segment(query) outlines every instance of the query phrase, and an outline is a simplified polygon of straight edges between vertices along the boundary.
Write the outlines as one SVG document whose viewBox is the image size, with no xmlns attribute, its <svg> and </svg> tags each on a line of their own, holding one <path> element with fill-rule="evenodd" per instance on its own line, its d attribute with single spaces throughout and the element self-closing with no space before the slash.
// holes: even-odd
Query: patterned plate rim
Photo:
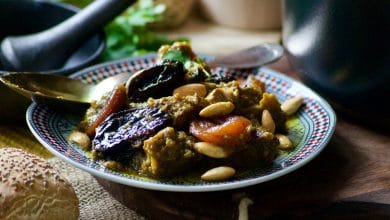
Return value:
<svg viewBox="0 0 390 220">
<path fill-rule="evenodd" d="M 297 87 L 301 90 L 305 91 L 305 96 L 310 97 L 318 101 L 323 109 L 329 115 L 329 129 L 326 135 L 318 145 L 317 149 L 299 161 L 291 165 L 266 175 L 249 179 L 227 182 L 220 182 L 202 185 L 174 185 L 145 181 L 141 179 L 133 179 L 96 169 L 81 163 L 70 158 L 55 149 L 40 136 L 33 123 L 32 114 L 33 110 L 38 107 L 38 104 L 32 103 L 27 110 L 26 115 L 26 119 L 29 129 L 40 143 L 52 153 L 56 156 L 64 160 L 74 166 L 88 172 L 93 175 L 102 178 L 122 184 L 140 188 L 163 191 L 188 192 L 195 192 L 218 191 L 235 189 L 249 186 L 272 180 L 296 170 L 308 163 L 313 159 L 323 150 L 330 140 L 334 133 L 336 122 L 336 116 L 334 111 L 327 101 L 306 86 L 292 78 L 265 67 L 258 68 L 258 72 L 262 71 L 295 85 L 290 87 L 293 88 Z M 70 77 L 77 77 L 86 74 L 86 73 L 100 68 L 132 61 L 144 59 L 152 59 L 156 54 L 147 54 L 145 55 L 108 62 L 92 66 L 71 75 Z"/>
</svg>

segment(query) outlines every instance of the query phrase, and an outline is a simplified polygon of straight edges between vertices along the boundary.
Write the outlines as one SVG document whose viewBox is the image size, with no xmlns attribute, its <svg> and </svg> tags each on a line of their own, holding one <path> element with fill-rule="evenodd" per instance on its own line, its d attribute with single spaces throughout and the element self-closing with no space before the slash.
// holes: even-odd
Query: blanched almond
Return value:
<svg viewBox="0 0 390 220">
<path fill-rule="evenodd" d="M 217 145 L 205 142 L 199 142 L 194 144 L 194 148 L 198 153 L 214 158 L 224 158 L 228 157 L 231 153 L 228 149 Z"/>
<path fill-rule="evenodd" d="M 290 150 L 294 148 L 294 147 L 291 141 L 287 136 L 280 134 L 279 134 L 274 135 L 278 138 L 279 142 L 278 148 L 284 150 Z"/>
<path fill-rule="evenodd" d="M 202 97 L 202 98 L 206 96 L 207 91 L 205 85 L 198 83 L 193 83 L 191 84 L 187 84 L 179 87 L 174 90 L 173 93 L 174 95 L 178 95 L 179 97 L 183 97 L 197 94 L 197 96 Z"/>
<path fill-rule="evenodd" d="M 91 147 L 91 141 L 87 134 L 79 131 L 72 131 L 68 138 L 68 142 L 69 141 L 78 145 L 84 150 L 89 150 Z"/>
<path fill-rule="evenodd" d="M 283 112 L 285 112 L 288 116 L 293 114 L 296 113 L 296 112 L 302 104 L 304 100 L 305 99 L 301 96 L 296 96 L 294 97 L 289 99 L 285 101 L 281 104 L 281 108 Z"/>
<path fill-rule="evenodd" d="M 261 124 L 262 128 L 267 131 L 271 133 L 273 133 L 275 132 L 275 128 L 276 126 L 271 114 L 266 108 L 262 113 Z"/>
<path fill-rule="evenodd" d="M 201 178 L 202 180 L 211 181 L 218 181 L 227 179 L 233 176 L 234 176 L 235 172 L 237 172 L 233 168 L 225 166 L 220 166 L 222 167 L 217 167 L 209 170 L 202 175 Z"/>
<path fill-rule="evenodd" d="M 223 116 L 229 114 L 233 111 L 235 107 L 233 103 L 229 102 L 219 102 L 209 105 L 201 110 L 199 114 L 202 117 L 214 117 Z"/>
</svg>

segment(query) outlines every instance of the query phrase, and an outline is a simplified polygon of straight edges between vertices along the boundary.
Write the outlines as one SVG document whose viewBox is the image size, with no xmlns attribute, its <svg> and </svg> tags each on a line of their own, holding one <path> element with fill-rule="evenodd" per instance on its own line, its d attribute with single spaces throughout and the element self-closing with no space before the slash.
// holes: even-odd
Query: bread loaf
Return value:
<svg viewBox="0 0 390 220">
<path fill-rule="evenodd" d="M 45 161 L 37 156 L 15 148 L 2 148 L 0 151 L 0 219 L 78 219 L 79 213 L 78 204 L 78 200 L 72 186 L 64 179 Z"/>
</svg>

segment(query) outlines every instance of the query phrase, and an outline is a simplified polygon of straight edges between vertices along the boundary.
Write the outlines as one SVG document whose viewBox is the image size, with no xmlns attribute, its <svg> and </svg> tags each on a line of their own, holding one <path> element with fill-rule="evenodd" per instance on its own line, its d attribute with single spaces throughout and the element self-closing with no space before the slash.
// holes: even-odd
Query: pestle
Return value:
<svg viewBox="0 0 390 220">
<path fill-rule="evenodd" d="M 105 25 L 131 5 L 136 0 L 96 0 L 78 13 L 61 23 L 47 30 L 38 33 L 21 36 L 10 36 L 3 39 L 0 46 L 0 61 L 4 69 L 10 71 L 43 71 L 57 69 L 61 68 L 70 56 L 75 51 L 90 37 L 95 33 L 103 28 Z"/>
</svg>

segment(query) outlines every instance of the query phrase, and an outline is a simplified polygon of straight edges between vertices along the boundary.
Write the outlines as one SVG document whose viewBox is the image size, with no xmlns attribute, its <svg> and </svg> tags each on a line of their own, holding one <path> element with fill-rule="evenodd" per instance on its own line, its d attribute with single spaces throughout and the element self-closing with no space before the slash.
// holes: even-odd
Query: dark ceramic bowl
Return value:
<svg viewBox="0 0 390 220">
<path fill-rule="evenodd" d="M 39 32 L 48 29 L 65 20 L 75 14 L 79 9 L 70 5 L 66 4 L 40 0 L 33 1 L 29 0 L 0 0 L 0 40 L 9 35 L 22 35 Z M 94 35 L 77 50 L 65 63 L 60 69 L 45 71 L 44 73 L 67 75 L 89 65 L 97 59 L 103 51 L 105 45 L 103 31 Z M 0 70 L 2 70 L 1 65 Z"/>
<path fill-rule="evenodd" d="M 21 35 L 38 32 L 49 28 L 65 20 L 75 14 L 79 9 L 70 5 L 61 3 L 39 0 L 0 0 L 0 40 L 9 35 Z M 43 72 L 49 74 L 54 74 L 67 75 L 72 73 L 94 63 L 101 54 L 105 47 L 104 34 L 101 32 L 94 35 L 77 50 L 67 61 L 62 68 Z M 0 123 L 11 122 L 17 122 L 24 121 L 25 112 L 30 100 L 10 90 L 0 83 Z M 7 71 L 3 71 L 0 65 L 0 76 Z"/>
<path fill-rule="evenodd" d="M 375 123 L 390 119 L 390 112 L 387 106 L 390 93 L 390 48 L 389 44 L 390 34 L 390 1 L 386 0 L 371 1 L 363 0 L 350 1 L 344 0 L 315 1 L 310 0 L 283 0 L 283 43 L 289 54 L 290 59 L 299 72 L 303 80 L 310 86 L 339 106 L 341 110 L 364 117 Z"/>
</svg>

